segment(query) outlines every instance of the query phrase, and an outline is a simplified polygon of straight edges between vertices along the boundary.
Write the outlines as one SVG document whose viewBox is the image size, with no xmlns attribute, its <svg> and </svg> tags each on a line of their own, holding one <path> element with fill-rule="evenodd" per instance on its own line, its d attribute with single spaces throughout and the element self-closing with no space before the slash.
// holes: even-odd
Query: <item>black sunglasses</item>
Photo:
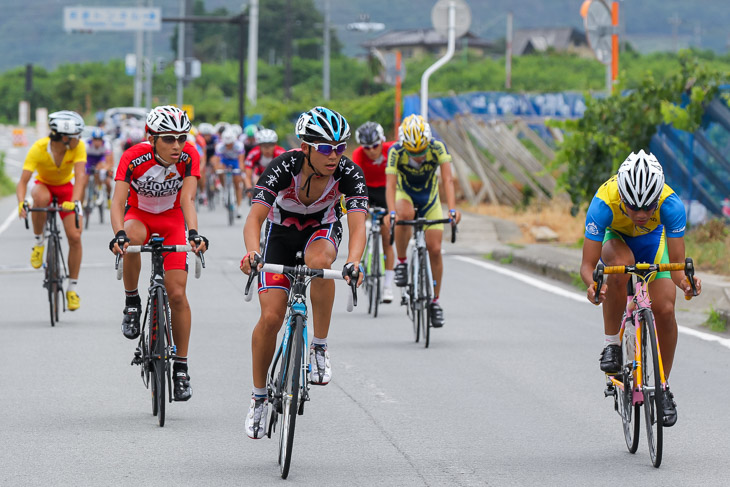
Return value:
<svg viewBox="0 0 730 487">
<path fill-rule="evenodd" d="M 655 210 L 658 206 L 658 200 L 648 205 L 642 206 L 641 207 L 631 204 L 626 201 L 622 199 L 623 204 L 629 209 L 633 211 L 651 211 Z"/>
<path fill-rule="evenodd" d="M 164 143 L 172 145 L 176 140 L 178 143 L 183 144 L 187 141 L 187 134 L 176 135 L 168 135 L 158 136 L 158 138 L 162 140 Z"/>
<path fill-rule="evenodd" d="M 365 149 L 375 149 L 379 147 L 381 145 L 380 142 L 369 145 L 363 145 L 361 146 Z"/>
</svg>

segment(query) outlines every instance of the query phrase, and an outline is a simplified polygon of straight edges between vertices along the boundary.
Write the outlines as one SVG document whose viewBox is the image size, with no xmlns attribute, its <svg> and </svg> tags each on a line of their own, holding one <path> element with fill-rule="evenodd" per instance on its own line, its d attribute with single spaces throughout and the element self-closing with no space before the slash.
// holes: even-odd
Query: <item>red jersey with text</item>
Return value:
<svg viewBox="0 0 730 487">
<path fill-rule="evenodd" d="M 301 230 L 306 227 L 325 225 L 338 221 L 341 216 L 340 197 L 344 196 L 345 206 L 348 212 L 368 212 L 368 195 L 362 170 L 349 159 L 343 156 L 321 195 L 316 201 L 309 205 L 304 205 L 297 194 L 307 180 L 302 177 L 301 170 L 306 161 L 304 151 L 289 151 L 272 160 L 256 184 L 253 202 L 262 204 L 270 208 L 268 218 L 271 222 L 284 226 L 293 226 Z"/>
<path fill-rule="evenodd" d="M 273 157 L 268 158 L 263 155 L 259 146 L 254 147 L 247 154 L 245 160 L 245 167 L 253 170 L 254 174 L 261 174 L 272 160 L 287 151 L 283 147 L 276 145 L 274 148 Z"/>
<path fill-rule="evenodd" d="M 189 176 L 200 177 L 199 160 L 198 152 L 194 145 L 188 142 L 184 146 L 178 163 L 166 168 L 155 159 L 151 146 L 147 141 L 133 146 L 124 152 L 120 161 L 115 179 L 130 183 L 130 191 L 127 202 L 129 206 L 151 213 L 158 214 L 170 209 L 180 207 L 180 191 L 184 178 Z"/>
<path fill-rule="evenodd" d="M 394 142 L 390 142 L 385 142 L 381 144 L 381 152 L 377 160 L 373 161 L 367 156 L 362 146 L 358 147 L 353 151 L 352 160 L 363 169 L 367 187 L 386 187 L 386 179 L 385 170 L 387 166 L 388 151 Z"/>
</svg>

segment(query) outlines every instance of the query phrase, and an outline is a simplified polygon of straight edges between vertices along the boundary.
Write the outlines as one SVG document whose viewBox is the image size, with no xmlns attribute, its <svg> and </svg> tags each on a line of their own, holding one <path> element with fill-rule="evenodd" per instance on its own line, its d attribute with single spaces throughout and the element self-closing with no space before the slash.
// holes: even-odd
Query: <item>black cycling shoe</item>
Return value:
<svg viewBox="0 0 730 487">
<path fill-rule="evenodd" d="M 190 377 L 186 368 L 177 368 L 173 366 L 174 396 L 174 401 L 186 401 L 190 399 L 192 395 L 192 389 L 190 385 Z"/>
<path fill-rule="evenodd" d="M 604 372 L 610 374 L 618 374 L 621 370 L 621 349 L 619 345 L 612 344 L 605 347 L 601 353 L 600 360 L 600 369 Z"/>
<path fill-rule="evenodd" d="M 394 279 L 396 286 L 401 287 L 406 287 L 408 280 L 408 274 L 407 276 L 408 268 L 407 263 L 400 263 L 395 266 L 394 270 L 395 274 Z"/>
<path fill-rule="evenodd" d="M 123 335 L 130 340 L 138 338 L 140 334 L 140 307 L 137 305 L 133 305 L 129 306 L 125 306 L 123 313 L 124 315 L 123 321 L 121 326 Z"/>
<path fill-rule="evenodd" d="M 444 315 L 443 310 L 439 304 L 435 302 L 430 303 L 431 321 L 432 327 L 437 328 L 443 327 L 444 323 Z"/>
<path fill-rule="evenodd" d="M 666 427 L 670 427 L 676 424 L 677 418 L 677 414 L 676 403 L 673 395 L 668 388 L 662 392 L 662 398 L 661 402 L 664 416 L 663 417 L 663 425 Z"/>
</svg>

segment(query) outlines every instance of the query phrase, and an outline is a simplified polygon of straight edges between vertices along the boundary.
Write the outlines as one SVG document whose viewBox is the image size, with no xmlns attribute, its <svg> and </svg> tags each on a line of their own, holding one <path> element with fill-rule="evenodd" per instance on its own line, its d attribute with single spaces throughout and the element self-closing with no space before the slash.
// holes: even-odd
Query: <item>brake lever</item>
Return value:
<svg viewBox="0 0 730 487">
<path fill-rule="evenodd" d="M 594 302 L 596 304 L 598 304 L 600 299 L 600 290 L 602 289 L 604 278 L 604 264 L 599 263 L 593 273 L 593 279 L 595 287 L 596 293 L 595 291 Z"/>
</svg>

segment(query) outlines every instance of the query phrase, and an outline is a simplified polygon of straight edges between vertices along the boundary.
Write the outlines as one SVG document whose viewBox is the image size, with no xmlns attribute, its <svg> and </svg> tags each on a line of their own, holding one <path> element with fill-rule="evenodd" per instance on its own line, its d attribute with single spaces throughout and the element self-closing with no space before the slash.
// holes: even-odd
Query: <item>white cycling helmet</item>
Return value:
<svg viewBox="0 0 730 487">
<path fill-rule="evenodd" d="M 221 142 L 226 145 L 232 144 L 236 142 L 237 138 L 235 131 L 228 129 L 226 129 L 221 135 Z"/>
<path fill-rule="evenodd" d="M 212 135 L 215 131 L 215 130 L 212 124 L 203 122 L 205 123 L 200 123 L 198 127 L 198 130 L 201 135 Z"/>
<path fill-rule="evenodd" d="M 307 142 L 311 142 L 315 140 L 322 140 L 335 143 L 346 141 L 351 135 L 349 124 L 343 116 L 335 111 L 321 106 L 317 106 L 310 110 L 301 114 L 296 124 L 295 132 L 298 138 Z"/>
<path fill-rule="evenodd" d="M 278 142 L 278 136 L 276 132 L 271 129 L 260 129 L 255 135 L 255 140 L 256 144 L 274 144 Z"/>
<path fill-rule="evenodd" d="M 638 208 L 645 208 L 650 207 L 657 202 L 663 190 L 665 180 L 662 167 L 654 155 L 640 150 L 638 154 L 631 153 L 619 168 L 617 176 L 619 193 L 624 202 L 631 206 Z"/>
<path fill-rule="evenodd" d="M 49 127 L 53 135 L 76 135 L 81 134 L 85 126 L 83 119 L 78 113 L 68 110 L 63 110 L 49 114 Z"/>
<path fill-rule="evenodd" d="M 177 134 L 188 133 L 191 129 L 191 124 L 186 112 L 174 106 L 169 105 L 167 106 L 159 106 L 152 109 L 148 115 L 146 121 L 146 129 L 148 133 L 155 135 L 165 133 L 172 133 Z"/>
</svg>

